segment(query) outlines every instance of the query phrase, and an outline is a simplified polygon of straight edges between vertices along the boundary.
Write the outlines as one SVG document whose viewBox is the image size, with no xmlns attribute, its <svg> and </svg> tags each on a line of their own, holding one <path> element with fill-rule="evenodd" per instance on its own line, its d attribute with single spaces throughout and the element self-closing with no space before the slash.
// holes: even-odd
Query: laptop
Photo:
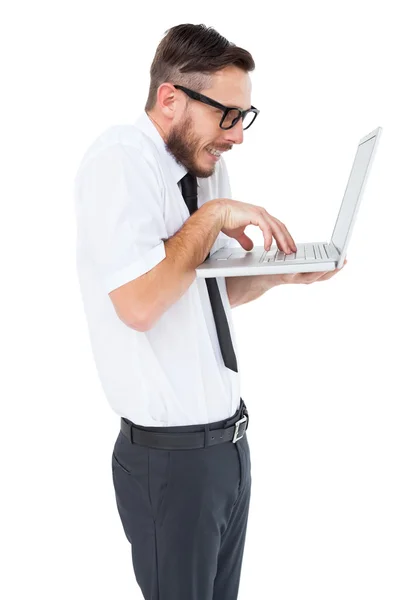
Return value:
<svg viewBox="0 0 400 600">
<path fill-rule="evenodd" d="M 201 264 L 196 269 L 196 276 L 200 278 L 255 275 L 262 274 L 279 274 L 288 273 L 330 271 L 343 266 L 355 221 L 382 130 L 379 126 L 360 140 L 357 149 L 347 185 L 331 238 L 330 242 L 296 243 L 297 252 L 289 254 L 279 250 L 276 245 L 271 245 L 269 252 L 262 246 L 254 246 L 251 251 L 247 251 L 240 246 L 220 249 L 213 253 Z"/>
</svg>

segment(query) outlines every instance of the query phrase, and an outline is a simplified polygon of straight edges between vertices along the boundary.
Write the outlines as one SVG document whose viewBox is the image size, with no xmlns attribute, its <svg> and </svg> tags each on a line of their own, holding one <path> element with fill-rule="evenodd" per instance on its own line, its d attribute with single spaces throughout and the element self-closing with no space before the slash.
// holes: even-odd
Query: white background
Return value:
<svg viewBox="0 0 400 600">
<path fill-rule="evenodd" d="M 329 241 L 359 139 L 380 125 L 383 129 L 343 271 L 327 282 L 281 286 L 232 312 L 240 350 L 242 395 L 250 412 L 249 440 L 252 464 L 252 497 L 239 598 L 330 600 L 400 599 L 399 365 L 398 264 L 400 96 L 398 82 L 399 35 L 396 2 L 310 2 L 242 3 L 202 2 L 196 8 L 185 2 L 155 4 L 116 0 L 112 2 L 82 0 L 65 2 L 14 2 L 1 16 L 2 97 L 1 124 L 1 348 L 2 352 L 0 441 L 2 466 L 0 595 L 8 600 L 30 597 L 55 600 L 143 597 L 133 575 L 130 551 L 117 511 L 111 474 L 111 453 L 119 428 L 119 417 L 110 409 L 100 385 L 91 352 L 75 266 L 75 220 L 72 187 L 76 169 L 87 146 L 109 125 L 132 123 L 144 108 L 149 86 L 149 68 L 159 42 L 168 28 L 181 23 L 204 23 L 252 53 L 254 60 L 252 103 L 262 111 L 243 143 L 226 155 L 234 199 L 261 205 L 285 223 L 296 241 Z M 255 243 L 263 244 L 261 230 L 252 226 L 246 230 Z"/>
</svg>

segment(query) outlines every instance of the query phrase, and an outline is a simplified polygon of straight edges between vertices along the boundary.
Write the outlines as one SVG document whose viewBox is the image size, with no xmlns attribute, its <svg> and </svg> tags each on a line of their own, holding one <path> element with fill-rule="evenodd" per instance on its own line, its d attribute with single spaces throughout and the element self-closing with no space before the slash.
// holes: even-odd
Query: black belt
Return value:
<svg viewBox="0 0 400 600">
<path fill-rule="evenodd" d="M 134 424 L 125 417 L 121 417 L 121 430 L 131 443 L 170 450 L 177 449 L 190 449 L 201 448 L 225 442 L 231 442 L 235 443 L 244 436 L 247 429 L 249 419 L 247 409 L 242 399 L 239 414 L 234 423 L 229 427 L 217 429 L 209 429 L 210 424 L 203 425 L 204 430 L 190 432 L 155 432 L 137 428 Z"/>
</svg>

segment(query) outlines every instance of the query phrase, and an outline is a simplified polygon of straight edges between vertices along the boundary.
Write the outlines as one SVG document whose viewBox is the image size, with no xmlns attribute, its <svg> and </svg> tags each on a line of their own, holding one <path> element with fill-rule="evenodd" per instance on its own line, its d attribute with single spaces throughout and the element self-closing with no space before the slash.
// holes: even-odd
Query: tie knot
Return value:
<svg viewBox="0 0 400 600">
<path fill-rule="evenodd" d="M 192 173 L 188 172 L 187 172 L 185 176 L 180 180 L 182 186 L 188 187 L 191 186 L 191 188 L 197 190 L 197 179 Z"/>
</svg>

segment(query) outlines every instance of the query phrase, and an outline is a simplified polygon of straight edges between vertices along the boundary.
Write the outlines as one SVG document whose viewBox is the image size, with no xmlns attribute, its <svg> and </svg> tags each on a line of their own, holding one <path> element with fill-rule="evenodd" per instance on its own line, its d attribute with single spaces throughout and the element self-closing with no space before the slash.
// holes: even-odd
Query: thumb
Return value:
<svg viewBox="0 0 400 600">
<path fill-rule="evenodd" d="M 253 241 L 244 233 L 243 233 L 236 238 L 243 248 L 248 251 L 253 249 L 254 245 Z"/>
</svg>

